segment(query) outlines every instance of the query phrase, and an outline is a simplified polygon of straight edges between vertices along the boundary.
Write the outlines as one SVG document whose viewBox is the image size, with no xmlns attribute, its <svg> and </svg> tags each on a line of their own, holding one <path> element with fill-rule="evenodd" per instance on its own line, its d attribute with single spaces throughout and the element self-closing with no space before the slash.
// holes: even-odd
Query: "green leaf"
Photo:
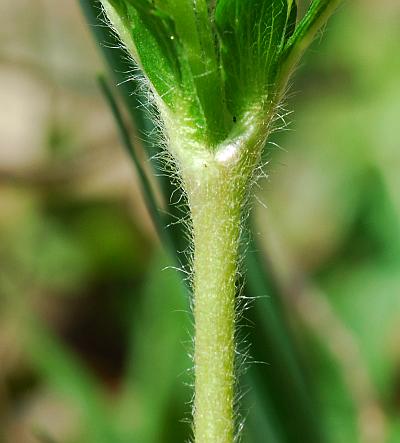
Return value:
<svg viewBox="0 0 400 443">
<path fill-rule="evenodd" d="M 179 65 L 179 48 L 174 36 L 173 24 L 169 16 L 154 6 L 146 0 L 103 0 L 103 4 L 109 17 L 116 28 L 127 47 L 131 51 L 134 58 L 151 82 L 154 88 L 167 104 L 174 106 L 177 101 L 176 86 L 182 83 L 182 75 Z"/>
<path fill-rule="evenodd" d="M 226 135 L 229 118 L 221 97 L 223 93 L 223 83 L 220 70 L 214 31 L 206 0 L 199 0 L 195 2 L 188 0 L 175 1 L 171 0 L 161 1 L 157 3 L 163 3 L 174 20 L 176 32 L 184 51 L 182 55 L 188 62 L 192 82 L 199 101 L 199 105 L 206 121 L 205 129 L 212 141 L 221 141 Z"/>
<path fill-rule="evenodd" d="M 281 48 L 283 37 L 286 33 L 286 28 L 292 29 L 295 8 L 285 0 L 274 0 L 270 1 L 256 0 L 219 0 L 216 7 L 215 16 L 215 21 L 219 34 L 223 67 L 226 83 L 226 95 L 230 111 L 235 116 L 240 116 L 254 105 L 266 105 L 275 79 L 277 55 Z"/>
<path fill-rule="evenodd" d="M 288 16 L 285 34 L 285 43 L 293 34 L 295 30 L 297 19 L 298 12 L 297 8 L 297 4 L 295 0 L 292 0 L 288 1 L 288 10 L 289 11 Z"/>
<path fill-rule="evenodd" d="M 110 18 L 135 59 L 157 93 L 172 111 L 182 114 L 192 121 L 192 127 L 205 136 L 210 144 L 215 144 L 226 136 L 230 121 L 222 100 L 223 86 L 214 34 L 206 2 L 202 0 L 195 3 L 189 0 L 175 1 L 156 1 L 151 3 L 146 0 L 104 0 L 103 3 Z"/>
<path fill-rule="evenodd" d="M 342 0 L 313 0 L 307 12 L 294 31 L 292 35 L 288 40 L 282 51 L 280 58 L 280 84 L 285 85 L 292 71 L 299 61 L 304 52 L 314 39 L 316 34 L 338 7 Z"/>
</svg>

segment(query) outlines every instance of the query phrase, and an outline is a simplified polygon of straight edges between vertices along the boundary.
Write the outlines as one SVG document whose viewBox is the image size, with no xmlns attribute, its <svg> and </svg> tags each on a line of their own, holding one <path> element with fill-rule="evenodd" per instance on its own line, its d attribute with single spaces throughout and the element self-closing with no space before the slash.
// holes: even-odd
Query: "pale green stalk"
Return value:
<svg viewBox="0 0 400 443">
<path fill-rule="evenodd" d="M 240 221 L 241 201 L 236 195 L 236 190 L 229 186 L 229 178 L 224 172 L 224 165 L 210 163 L 196 191 L 190 193 L 189 201 L 192 213 L 193 237 L 195 250 L 194 261 L 194 284 L 195 352 L 194 356 L 195 380 L 194 424 L 197 443 L 213 442 L 218 443 L 232 442 L 234 434 L 234 356 L 235 341 L 234 336 L 235 314 L 235 282 L 237 270 L 237 257 L 240 232 Z"/>
<path fill-rule="evenodd" d="M 239 135 L 234 135 L 213 152 L 199 149 L 195 144 L 191 146 L 191 156 L 187 156 L 187 146 L 181 147 L 182 131 L 178 131 L 181 137 L 172 131 L 171 146 L 176 156 L 190 207 L 194 248 L 193 271 L 195 338 L 194 366 L 195 370 L 194 430 L 196 443 L 232 443 L 235 432 L 234 390 L 235 384 L 235 324 L 236 286 L 238 259 L 238 251 L 242 226 L 243 209 L 251 176 L 259 159 L 263 142 L 266 136 L 267 126 L 264 122 L 255 123 L 252 119 L 248 119 L 236 131 Z"/>
</svg>

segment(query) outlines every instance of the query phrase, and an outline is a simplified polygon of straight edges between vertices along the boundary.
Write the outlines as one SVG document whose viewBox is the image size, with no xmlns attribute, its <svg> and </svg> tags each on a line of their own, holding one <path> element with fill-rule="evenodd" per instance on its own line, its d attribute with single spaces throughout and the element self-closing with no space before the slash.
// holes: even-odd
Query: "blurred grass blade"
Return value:
<svg viewBox="0 0 400 443">
<path fill-rule="evenodd" d="M 121 47 L 119 41 L 101 19 L 102 9 L 99 0 L 80 0 L 80 4 L 90 28 L 110 70 L 118 86 L 118 90 L 131 117 L 134 127 L 140 132 L 141 136 L 139 147 L 144 147 L 145 156 L 150 159 L 164 203 L 167 207 L 167 214 L 162 217 L 158 210 L 151 209 L 152 204 L 148 207 L 154 223 L 159 234 L 172 257 L 176 256 L 176 262 L 184 267 L 187 265 L 187 257 L 183 254 L 178 256 L 177 251 L 186 251 L 188 244 L 186 236 L 182 235 L 182 230 L 177 221 L 183 217 L 181 210 L 175 205 L 171 204 L 171 195 L 175 194 L 176 200 L 184 200 L 180 190 L 167 176 L 159 160 L 152 161 L 164 149 L 150 136 L 155 130 L 154 125 L 143 105 L 148 100 L 137 87 L 136 79 L 126 82 L 127 74 L 133 70 L 132 61 Z M 133 149 L 124 143 L 137 168 L 137 163 L 132 155 Z M 164 220 L 160 227 L 160 217 Z M 146 183 L 142 183 L 143 188 L 147 187 Z M 107 92 L 111 92 L 110 86 Z M 112 97 L 112 93 L 106 97 Z"/>
<path fill-rule="evenodd" d="M 184 375 L 191 364 L 183 344 L 190 326 L 190 320 L 186 312 L 185 288 L 177 272 L 172 269 L 159 272 L 169 263 L 164 254 L 159 254 L 151 265 L 137 311 L 132 311 L 132 317 L 130 335 L 129 358 L 121 390 L 122 397 L 117 414 L 126 433 L 130 433 L 141 443 L 158 443 L 164 441 L 187 441 L 188 435 L 173 435 L 176 431 L 189 433 L 189 427 L 185 425 L 179 426 L 169 426 L 170 416 L 170 405 L 174 397 L 181 396 L 182 391 L 188 393 L 183 383 L 189 381 Z M 140 412 L 135 428 L 132 428 L 132 406 L 139 404 Z M 179 405 L 175 423 L 183 418 L 185 403 L 190 399 L 186 398 Z M 170 438 L 165 438 L 166 431 Z"/>
<path fill-rule="evenodd" d="M 133 119 L 137 130 L 145 135 L 144 140 L 150 156 L 155 154 L 154 146 L 146 136 L 154 129 L 153 122 L 143 110 L 144 105 L 147 101 L 146 97 L 139 92 L 137 80 L 131 75 L 134 69 L 131 59 L 121 45 L 119 40 L 116 36 L 104 22 L 102 7 L 98 0 L 79 0 L 80 4 L 90 28 L 95 38 L 113 77 L 118 85 L 122 96 L 128 111 Z"/>
<path fill-rule="evenodd" d="M 281 425 L 277 412 L 274 408 L 273 400 L 262 388 L 262 384 L 260 380 L 260 375 L 251 370 L 244 378 L 244 387 L 248 392 L 244 398 L 244 404 L 247 409 L 246 414 L 246 424 L 244 434 L 244 443 L 281 443 L 285 442 Z"/>
<path fill-rule="evenodd" d="M 104 76 L 100 75 L 98 79 L 100 87 L 113 115 L 118 128 L 122 143 L 134 164 L 139 177 L 139 179 L 146 205 L 159 236 L 167 250 L 174 255 L 175 253 L 171 240 L 165 228 L 165 223 L 162 215 L 158 207 L 156 199 L 149 179 L 139 159 L 134 147 L 129 131 L 124 122 L 122 114 L 110 88 Z"/>
<path fill-rule="evenodd" d="M 246 257 L 247 278 L 246 291 L 247 297 L 260 297 L 246 315 L 257 327 L 249 330 L 249 341 L 252 345 L 252 356 L 255 360 L 267 363 L 267 365 L 252 365 L 249 371 L 249 375 L 258 392 L 263 392 L 265 397 L 270 398 L 274 406 L 274 412 L 279 419 L 281 428 L 286 441 L 290 443 L 297 440 L 298 435 L 302 435 L 305 441 L 321 443 L 325 441 L 317 420 L 318 412 L 313 400 L 312 391 L 307 382 L 303 364 L 286 318 L 277 287 L 273 284 L 274 278 L 263 263 L 253 238 Z"/>
</svg>

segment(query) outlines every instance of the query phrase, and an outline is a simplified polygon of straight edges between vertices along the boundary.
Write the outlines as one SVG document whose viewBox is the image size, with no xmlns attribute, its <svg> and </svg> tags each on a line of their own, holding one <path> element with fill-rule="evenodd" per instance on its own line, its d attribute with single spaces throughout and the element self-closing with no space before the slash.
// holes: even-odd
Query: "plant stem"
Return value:
<svg viewBox="0 0 400 443">
<path fill-rule="evenodd" d="M 238 254 L 242 223 L 242 213 L 251 177 L 258 162 L 266 133 L 267 125 L 258 123 L 251 116 L 239 124 L 235 133 L 215 150 L 210 150 L 196 144 L 188 142 L 189 149 L 181 149 L 180 145 L 186 134 L 170 130 L 170 151 L 175 154 L 190 208 L 194 251 L 193 262 L 193 306 L 195 330 L 194 368 L 195 372 L 194 427 L 195 443 L 233 443 L 235 435 L 235 413 L 234 409 L 236 376 L 235 371 L 235 324 L 236 284 L 238 269 Z"/>
<path fill-rule="evenodd" d="M 224 180 L 217 176 L 210 179 L 200 185 L 196 196 L 192 196 L 191 201 L 195 253 L 194 258 L 194 312 L 196 333 L 195 338 L 195 409 L 194 420 L 196 443 L 232 443 L 234 433 L 234 347 L 235 287 L 238 243 L 240 231 L 240 206 L 236 205 L 232 195 L 227 195 Z M 205 200 L 200 201 L 202 194 Z"/>
<path fill-rule="evenodd" d="M 193 272 L 195 335 L 195 350 L 194 355 L 195 377 L 194 426 L 196 443 L 232 443 L 235 431 L 234 427 L 235 343 L 235 302 L 237 267 L 241 220 L 241 211 L 244 195 L 243 189 L 245 180 L 239 175 L 235 178 L 235 168 L 223 161 L 219 161 L 215 155 L 211 154 L 196 162 L 190 173 L 187 169 L 185 183 L 191 212 L 194 248 Z"/>
</svg>

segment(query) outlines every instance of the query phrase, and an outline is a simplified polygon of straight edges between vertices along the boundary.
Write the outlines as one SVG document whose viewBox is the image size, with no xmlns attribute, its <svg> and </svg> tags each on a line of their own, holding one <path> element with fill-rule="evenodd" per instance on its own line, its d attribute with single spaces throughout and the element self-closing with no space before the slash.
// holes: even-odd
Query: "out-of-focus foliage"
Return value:
<svg viewBox="0 0 400 443">
<path fill-rule="evenodd" d="M 57 443 L 160 443 L 184 441 L 191 427 L 180 420 L 189 418 L 190 348 L 190 321 L 185 290 L 173 269 L 161 270 L 174 263 L 161 253 L 145 209 L 133 169 L 118 142 L 115 125 L 95 82 L 95 70 L 104 69 L 77 5 L 71 2 L 7 1 L 1 2 L 0 79 L 0 339 L 0 442 L 25 443 L 53 440 Z M 292 357 L 302 362 L 317 418 L 328 443 L 394 443 L 400 440 L 400 153 L 397 128 L 400 111 L 400 60 L 396 56 L 400 39 L 400 7 L 396 0 L 374 1 L 360 0 L 346 3 L 334 17 L 322 42 L 317 41 L 298 73 L 287 108 L 296 110 L 289 130 L 275 134 L 274 139 L 284 150 L 269 144 L 269 181 L 262 182 L 258 197 L 266 206 L 256 205 L 256 238 L 269 262 L 279 291 L 260 285 L 250 286 L 254 297 L 267 296 L 253 303 L 265 305 L 265 316 L 241 331 L 254 342 L 249 354 L 268 364 L 251 364 L 242 391 L 249 387 L 241 413 L 246 418 L 246 442 L 294 442 L 297 410 L 285 410 L 285 385 L 297 385 L 288 375 Z M 274 345 L 264 333 L 262 322 L 279 332 L 272 313 L 279 292 L 299 349 L 295 357 L 285 354 L 285 340 Z"/>
</svg>

